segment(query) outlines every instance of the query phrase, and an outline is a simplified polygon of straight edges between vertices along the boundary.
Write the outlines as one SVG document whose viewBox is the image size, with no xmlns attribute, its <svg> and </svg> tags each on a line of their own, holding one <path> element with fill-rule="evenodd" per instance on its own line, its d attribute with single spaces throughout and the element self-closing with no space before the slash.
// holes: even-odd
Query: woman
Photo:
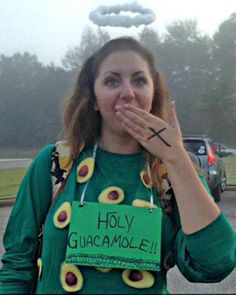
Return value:
<svg viewBox="0 0 236 295">
<path fill-rule="evenodd" d="M 86 61 L 79 75 L 75 90 L 65 105 L 65 134 L 70 153 L 69 161 L 64 151 L 55 152 L 54 145 L 49 145 L 40 152 L 29 169 L 21 185 L 14 208 L 11 214 L 4 238 L 6 252 L 2 259 L 3 264 L 0 274 L 0 293 L 29 293 L 36 278 L 36 265 L 35 250 L 37 246 L 37 237 L 40 226 L 44 222 L 42 253 L 38 262 L 40 269 L 35 293 L 54 293 L 77 292 L 82 294 L 115 293 L 167 293 L 166 272 L 176 264 L 184 276 L 189 280 L 195 282 L 217 282 L 226 277 L 236 266 L 236 237 L 231 227 L 211 197 L 205 180 L 196 170 L 183 146 L 181 133 L 175 110 L 175 103 L 168 100 L 168 94 L 160 73 L 156 70 L 152 54 L 133 38 L 125 37 L 109 41 Z M 157 238 L 154 245 L 159 249 L 154 254 L 146 253 L 149 245 L 146 237 L 137 247 L 125 250 L 137 254 L 132 261 L 121 248 L 121 259 L 114 251 L 106 250 L 112 247 L 109 239 L 114 232 L 127 230 L 125 238 L 129 239 L 133 220 L 129 212 L 135 212 L 141 221 L 133 231 L 135 235 L 150 234 Z M 99 210 L 103 208 L 113 208 L 113 214 L 107 213 L 106 226 L 104 220 L 100 219 L 93 240 L 74 238 L 76 234 L 89 230 L 88 224 L 92 223 L 97 202 Z M 48 213 L 52 194 L 52 189 L 50 172 L 52 166 L 56 183 L 63 183 Z M 140 256 L 152 255 L 154 267 L 143 268 Z M 94 259 L 86 260 L 92 246 L 96 248 L 98 260 Z M 150 223 L 144 211 L 147 206 L 154 215 L 154 222 Z M 84 210 L 87 205 L 89 216 L 86 220 L 86 214 L 80 215 L 77 210 Z M 107 233 L 102 239 L 98 234 L 101 225 Z M 74 200 L 79 201 L 80 206 L 73 208 L 71 214 L 71 205 Z M 126 219 L 118 219 L 116 213 L 122 211 Z M 79 226 L 78 233 L 68 227 Z M 70 263 L 70 257 L 75 257 L 77 263 Z M 108 253 L 104 262 L 101 253 Z M 146 226 L 147 231 L 141 230 L 142 224 Z M 112 230 L 116 221 L 117 231 Z M 131 267 L 116 267 L 120 264 Z M 159 229 L 155 230 L 159 219 Z M 133 261 L 138 261 L 135 269 Z M 51 154 L 54 163 L 51 167 Z M 118 244 L 118 239 L 111 243 Z M 80 242 L 80 249 L 75 248 Z M 115 263 L 110 263 L 115 256 Z M 124 244 L 120 243 L 121 247 L 125 248 Z"/>
</svg>

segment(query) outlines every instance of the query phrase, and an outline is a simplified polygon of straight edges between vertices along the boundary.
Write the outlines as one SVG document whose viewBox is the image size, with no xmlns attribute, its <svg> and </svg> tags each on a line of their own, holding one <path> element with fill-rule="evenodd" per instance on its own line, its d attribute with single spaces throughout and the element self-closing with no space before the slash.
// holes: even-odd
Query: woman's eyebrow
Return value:
<svg viewBox="0 0 236 295">
<path fill-rule="evenodd" d="M 134 76 L 141 74 L 145 74 L 147 72 L 143 71 L 138 71 L 134 73 L 131 75 Z"/>
<path fill-rule="evenodd" d="M 111 74 L 119 77 L 121 74 L 117 72 L 110 71 L 107 71 L 103 73 L 106 74 Z M 131 75 L 134 76 L 141 74 L 145 74 L 147 72 L 143 71 L 138 71 L 136 72 L 135 72 Z"/>
<path fill-rule="evenodd" d="M 116 76 L 120 76 L 121 75 L 117 72 L 110 71 L 106 71 L 106 72 L 103 73 L 106 74 L 111 74 Z"/>
</svg>

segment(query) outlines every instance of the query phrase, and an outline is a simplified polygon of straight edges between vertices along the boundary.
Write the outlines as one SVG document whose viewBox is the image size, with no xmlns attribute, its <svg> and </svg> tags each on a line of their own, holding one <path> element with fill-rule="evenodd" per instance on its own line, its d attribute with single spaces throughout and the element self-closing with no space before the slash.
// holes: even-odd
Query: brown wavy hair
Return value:
<svg viewBox="0 0 236 295">
<path fill-rule="evenodd" d="M 86 144 L 92 144 L 96 142 L 100 135 L 101 131 L 101 116 L 94 108 L 96 99 L 94 91 L 94 86 L 95 80 L 99 72 L 100 67 L 103 61 L 112 53 L 123 50 L 130 50 L 140 55 L 147 63 L 153 80 L 154 88 L 154 93 L 151 111 L 151 113 L 166 121 L 168 120 L 167 106 L 169 98 L 166 85 L 162 76 L 156 67 L 154 58 L 151 52 L 138 41 L 131 37 L 120 37 L 109 41 L 86 60 L 83 65 L 76 82 L 74 90 L 71 96 L 69 96 L 64 105 L 64 132 L 65 138 L 70 148 L 72 158 L 76 157 L 79 153 L 82 147 Z M 151 163 L 153 179 L 157 187 L 160 187 L 160 179 L 158 171 L 158 167 L 161 161 L 160 159 L 155 158 L 151 155 L 147 153 Z"/>
</svg>

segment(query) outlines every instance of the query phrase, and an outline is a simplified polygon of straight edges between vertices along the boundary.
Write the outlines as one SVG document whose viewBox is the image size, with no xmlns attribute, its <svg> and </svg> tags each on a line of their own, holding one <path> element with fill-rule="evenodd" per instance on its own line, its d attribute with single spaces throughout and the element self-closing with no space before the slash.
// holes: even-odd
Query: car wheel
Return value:
<svg viewBox="0 0 236 295">
<path fill-rule="evenodd" d="M 216 185 L 218 186 L 214 188 L 212 192 L 213 197 L 216 203 L 220 201 L 221 197 L 221 185 L 219 184 L 220 185 Z"/>
<path fill-rule="evenodd" d="M 223 176 L 220 186 L 221 193 L 222 192 L 224 192 L 226 188 L 226 183 L 227 183 L 226 179 L 227 181 L 225 170 Z"/>
</svg>

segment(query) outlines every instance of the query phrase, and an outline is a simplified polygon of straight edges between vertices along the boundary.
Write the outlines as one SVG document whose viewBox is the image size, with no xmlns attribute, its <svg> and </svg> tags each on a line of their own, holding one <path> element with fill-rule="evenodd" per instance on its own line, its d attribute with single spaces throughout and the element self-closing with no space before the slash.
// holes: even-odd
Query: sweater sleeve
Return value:
<svg viewBox="0 0 236 295">
<path fill-rule="evenodd" d="M 181 273 L 191 282 L 204 282 L 208 283 L 213 282 L 219 282 L 232 272 L 232 271 L 236 266 L 236 234 L 223 213 L 221 213 L 213 222 L 195 233 L 189 234 L 185 234 L 179 226 L 174 244 L 174 252 L 177 265 Z M 210 192 L 206 182 L 203 178 L 200 177 L 206 189 Z"/>
<path fill-rule="evenodd" d="M 3 240 L 5 252 L 2 258 L 2 267 L 0 270 L 0 294 L 6 294 L 13 293 L 17 294 L 22 293 L 28 294 L 31 291 L 32 283 L 35 278 L 37 268 L 36 263 L 35 251 L 36 251 L 38 242 L 37 237 L 40 227 L 44 220 L 51 202 L 52 190 L 50 171 L 51 167 L 51 155 L 54 145 L 48 145 L 38 154 L 30 166 L 20 186 L 14 206 L 9 218 Z"/>
</svg>

